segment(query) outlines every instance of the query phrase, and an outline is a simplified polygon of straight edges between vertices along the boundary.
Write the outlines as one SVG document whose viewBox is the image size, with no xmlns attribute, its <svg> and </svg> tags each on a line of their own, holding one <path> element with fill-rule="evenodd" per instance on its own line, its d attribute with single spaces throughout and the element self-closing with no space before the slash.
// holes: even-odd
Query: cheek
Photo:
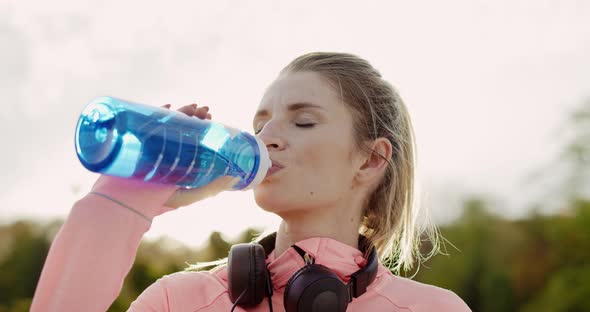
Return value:
<svg viewBox="0 0 590 312">
<path fill-rule="evenodd" d="M 336 190 L 345 188 L 351 181 L 351 176 L 352 168 L 351 163 L 348 158 L 349 152 L 347 146 L 334 144 L 324 144 L 320 145 L 316 145 L 303 151 L 299 154 L 297 167 L 302 169 L 295 172 L 299 180 L 305 181 L 305 185 L 326 190 Z"/>
<path fill-rule="evenodd" d="M 340 162 L 335 162 L 333 158 L 329 161 L 324 161 L 324 155 L 317 155 L 309 154 L 302 158 L 302 165 L 295 166 L 290 172 L 286 172 L 281 178 L 262 185 L 254 189 L 254 194 L 255 200 L 259 207 L 267 211 L 279 213 L 280 212 L 300 209 L 321 207 L 337 203 L 341 203 L 349 194 L 351 182 L 350 173 L 350 166 L 345 166 Z"/>
</svg>

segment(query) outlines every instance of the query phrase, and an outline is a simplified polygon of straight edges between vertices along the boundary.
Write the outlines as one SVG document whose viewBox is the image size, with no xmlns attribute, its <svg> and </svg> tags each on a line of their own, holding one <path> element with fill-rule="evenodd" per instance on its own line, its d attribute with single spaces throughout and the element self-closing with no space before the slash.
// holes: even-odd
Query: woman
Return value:
<svg viewBox="0 0 590 312">
<path fill-rule="evenodd" d="M 163 277 L 145 290 L 130 307 L 130 311 L 228 311 L 232 308 L 251 311 L 284 310 L 288 300 L 304 301 L 300 295 L 286 295 L 304 267 L 323 266 L 328 274 L 334 274 L 347 287 L 348 300 L 337 310 L 365 311 L 470 311 L 464 302 L 452 292 L 393 275 L 390 270 L 370 256 L 375 249 L 381 259 L 396 259 L 392 269 L 410 268 L 418 253 L 419 231 L 416 227 L 413 207 L 414 161 L 414 141 L 410 118 L 405 106 L 395 91 L 368 62 L 353 55 L 340 53 L 310 53 L 297 58 L 288 65 L 266 91 L 253 121 L 255 132 L 266 145 L 275 168 L 254 191 L 256 203 L 264 209 L 281 217 L 282 222 L 275 236 L 266 240 L 266 249 L 259 254 L 268 277 L 258 294 L 265 293 L 267 304 L 240 304 L 250 286 L 235 289 L 237 266 L 246 261 L 234 255 L 233 268 L 223 265 L 209 272 L 180 272 Z M 205 187 L 188 191 L 172 187 L 102 176 L 92 188 L 92 192 L 74 204 L 72 211 L 52 245 L 33 300 L 32 311 L 104 311 L 114 301 L 133 262 L 141 237 L 149 228 L 153 218 L 167 211 L 196 202 L 230 188 L 233 182 L 230 178 L 221 178 Z M 210 119 L 207 107 L 199 108 L 194 104 L 178 109 L 188 115 Z M 353 279 L 358 287 L 358 272 L 366 276 L 363 287 L 352 290 Z M 323 295 L 311 304 L 317 306 L 332 299 L 331 295 Z"/>
</svg>

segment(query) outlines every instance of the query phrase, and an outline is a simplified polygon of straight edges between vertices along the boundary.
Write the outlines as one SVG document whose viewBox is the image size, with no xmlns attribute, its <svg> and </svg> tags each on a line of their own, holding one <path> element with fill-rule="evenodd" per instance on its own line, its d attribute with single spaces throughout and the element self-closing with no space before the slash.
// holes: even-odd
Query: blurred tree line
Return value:
<svg viewBox="0 0 590 312">
<path fill-rule="evenodd" d="M 494 214 L 495 207 L 480 196 L 464 200 L 462 216 L 453 223 L 439 227 L 446 242 L 443 246 L 444 253 L 431 258 L 416 271 L 404 275 L 413 276 L 415 280 L 449 289 L 455 292 L 475 311 L 521 311 L 526 312 L 553 311 L 590 311 L 590 175 L 590 99 L 569 117 L 568 124 L 568 137 L 560 155 L 555 159 L 562 167 L 554 166 L 560 173 L 559 190 L 545 190 L 560 198 L 558 211 L 550 215 L 533 211 L 526 219 L 510 220 Z M 28 311 L 43 264 L 52 240 L 62 224 L 60 220 L 42 224 L 30 221 L 20 221 L 0 226 L 0 312 Z M 134 265 L 126 278 L 121 293 L 108 311 L 125 311 L 130 304 L 146 288 L 164 275 L 183 270 L 190 264 L 225 258 L 232 244 L 251 241 L 259 231 L 255 229 L 247 229 L 234 241 L 226 241 L 218 231 L 211 234 L 206 245 L 198 249 L 190 249 L 176 242 L 163 238 L 157 241 L 142 241 Z M 544 178 L 552 179 L 554 172 L 543 170 Z M 427 251 L 430 246 L 426 243 L 423 247 Z M 545 197 L 537 205 L 544 205 Z"/>
</svg>

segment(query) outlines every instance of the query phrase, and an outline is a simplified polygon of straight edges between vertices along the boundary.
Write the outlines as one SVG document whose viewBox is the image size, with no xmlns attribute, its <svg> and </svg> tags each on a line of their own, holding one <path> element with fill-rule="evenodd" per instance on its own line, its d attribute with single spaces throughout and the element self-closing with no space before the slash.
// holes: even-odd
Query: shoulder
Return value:
<svg viewBox="0 0 590 312">
<path fill-rule="evenodd" d="M 214 271 L 201 271 L 197 272 L 193 271 L 180 271 L 162 277 L 160 282 L 169 290 L 173 291 L 175 293 L 181 293 L 194 294 L 195 291 L 205 294 L 216 294 L 225 292 L 227 289 L 227 285 L 225 281 L 218 276 L 218 272 Z"/>
<path fill-rule="evenodd" d="M 461 298 L 453 292 L 449 290 L 435 286 L 422 283 L 406 278 L 394 275 L 385 266 L 380 266 L 379 271 L 380 275 L 378 283 L 375 284 L 374 290 L 377 294 L 384 297 L 394 305 L 407 311 L 418 312 L 426 311 L 455 312 L 466 312 L 471 310 Z"/>
<path fill-rule="evenodd" d="M 181 307 L 189 309 L 198 309 L 220 303 L 219 301 L 229 300 L 227 293 L 227 283 L 222 277 L 224 269 L 221 268 L 217 270 L 196 272 L 186 271 L 176 272 L 162 277 L 145 290 L 134 303 L 138 307 L 144 307 L 147 303 L 150 307 L 157 306 L 161 306 L 164 302 L 168 308 L 173 307 Z"/>
</svg>

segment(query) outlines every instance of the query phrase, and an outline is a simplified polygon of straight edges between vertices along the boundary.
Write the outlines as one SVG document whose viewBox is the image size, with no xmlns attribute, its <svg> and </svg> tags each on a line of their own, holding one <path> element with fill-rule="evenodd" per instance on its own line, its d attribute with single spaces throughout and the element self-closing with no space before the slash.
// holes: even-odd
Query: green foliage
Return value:
<svg viewBox="0 0 590 312">
<path fill-rule="evenodd" d="M 0 229 L 0 242 L 2 242 L 3 247 L 0 253 L 0 312 L 4 307 L 9 311 L 23 311 L 27 310 L 41 272 L 44 261 L 49 249 L 49 242 L 44 236 L 41 230 L 30 222 L 19 221 Z"/>
<path fill-rule="evenodd" d="M 566 267 L 559 270 L 552 275 L 546 285 L 537 297 L 524 307 L 523 311 L 527 312 L 548 311 L 554 312 L 579 311 L 588 311 L 590 304 L 590 264 L 577 267 Z"/>
<path fill-rule="evenodd" d="M 481 202 L 473 201 L 466 202 L 464 215 L 457 223 L 441 228 L 441 234 L 457 248 L 447 248 L 446 255 L 437 255 L 424 264 L 417 274 L 416 280 L 453 290 L 475 311 L 587 311 L 590 304 L 590 225 L 590 201 L 577 200 L 561 215 L 544 217 L 536 215 L 524 220 L 510 221 L 488 215 L 489 209 L 481 209 Z"/>
</svg>

